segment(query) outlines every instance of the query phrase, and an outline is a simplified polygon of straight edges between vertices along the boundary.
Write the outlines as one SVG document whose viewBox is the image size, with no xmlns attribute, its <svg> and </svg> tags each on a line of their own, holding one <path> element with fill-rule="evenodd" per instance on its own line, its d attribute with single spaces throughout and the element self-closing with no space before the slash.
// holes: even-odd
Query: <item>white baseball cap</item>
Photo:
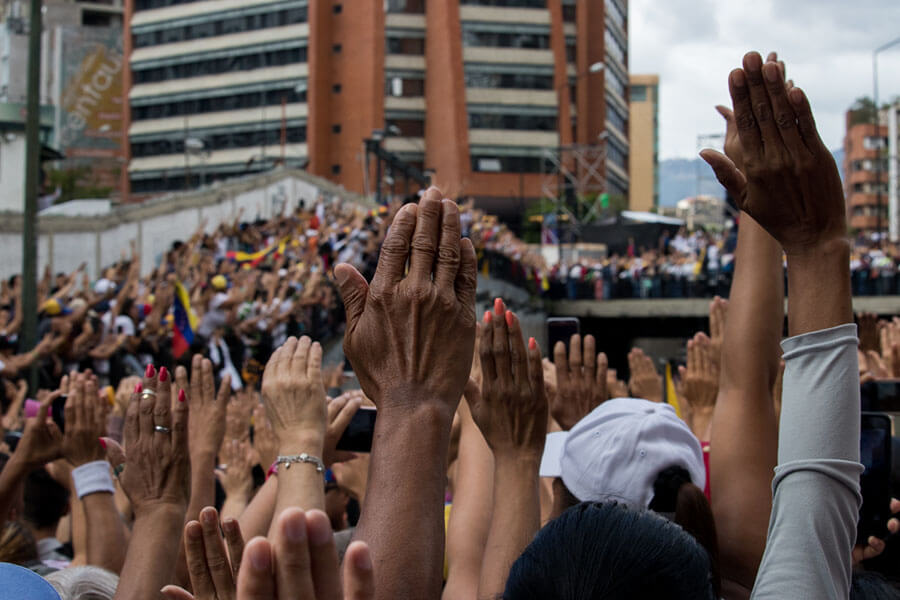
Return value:
<svg viewBox="0 0 900 600">
<path fill-rule="evenodd" d="M 702 489 L 705 484 L 705 468 L 700 443 L 670 405 L 631 398 L 616 398 L 603 403 L 581 420 L 569 431 L 548 434 L 540 468 L 541 477 L 560 477 L 570 492 L 580 501 L 594 501 L 615 500 L 634 507 L 647 508 L 654 496 L 653 484 L 660 472 L 672 466 L 680 466 L 687 470 L 693 483 Z"/>
</svg>

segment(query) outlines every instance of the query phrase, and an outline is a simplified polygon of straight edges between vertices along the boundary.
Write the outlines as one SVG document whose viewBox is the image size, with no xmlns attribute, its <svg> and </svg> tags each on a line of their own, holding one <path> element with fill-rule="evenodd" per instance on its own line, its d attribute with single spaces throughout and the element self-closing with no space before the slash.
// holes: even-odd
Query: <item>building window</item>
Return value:
<svg viewBox="0 0 900 600">
<path fill-rule="evenodd" d="M 514 114 L 469 113 L 469 129 L 494 129 L 548 131 L 555 131 L 557 127 L 557 116 L 542 116 Z"/>
<path fill-rule="evenodd" d="M 502 157 L 478 155 L 471 156 L 471 167 L 474 172 L 497 172 L 530 173 L 550 172 L 550 165 L 543 165 L 544 161 L 541 157 L 525 156 L 502 156 Z"/>
<path fill-rule="evenodd" d="M 343 8 L 341 4 L 337 4 L 333 6 L 333 13 L 336 14 L 341 14 L 342 12 L 342 8 Z"/>
<path fill-rule="evenodd" d="M 546 0 L 460 0 L 460 4 L 465 5 L 493 6 L 502 7 L 535 8 L 546 8 Z"/>
<path fill-rule="evenodd" d="M 386 7 L 386 13 L 401 13 L 424 14 L 425 10 L 425 0 L 387 0 Z"/>
<path fill-rule="evenodd" d="M 386 81 L 386 95 L 396 97 L 420 97 L 424 96 L 425 83 L 423 78 L 388 77 Z"/>
<path fill-rule="evenodd" d="M 512 73 L 500 73 L 466 72 L 465 77 L 466 86 L 473 88 L 531 89 L 540 90 L 553 90 L 553 74 L 544 75 Z"/>
<path fill-rule="evenodd" d="M 156 119 L 187 115 L 257 108 L 265 106 L 279 106 L 285 101 L 289 103 L 306 102 L 306 92 L 297 92 L 294 85 L 285 83 L 290 86 L 283 89 L 276 89 L 260 92 L 235 93 L 185 100 L 173 100 L 162 97 L 153 100 L 153 104 L 132 105 L 132 120 L 137 121 L 151 119 Z"/>
<path fill-rule="evenodd" d="M 342 128 L 340 124 L 336 124 L 332 125 L 332 133 L 337 134 L 341 133 Z"/>
<path fill-rule="evenodd" d="M 414 55 L 424 55 L 425 49 L 425 42 L 424 38 L 416 37 L 396 37 L 392 36 L 387 38 L 387 54 Z"/>
<path fill-rule="evenodd" d="M 342 89 L 342 88 L 341 84 L 334 84 L 332 87 L 333 94 L 334 93 L 341 93 Z"/>
<path fill-rule="evenodd" d="M 263 51 L 255 51 L 251 53 L 241 54 L 235 52 L 223 57 L 142 69 L 140 64 L 133 66 L 134 84 L 151 83 L 241 71 L 303 63 L 307 62 L 307 47 L 297 47 L 287 49 Z M 184 57 L 190 59 L 190 54 Z"/>
<path fill-rule="evenodd" d="M 633 102 L 643 102 L 647 101 L 647 86 L 643 85 L 632 85 L 630 89 L 630 100 Z"/>
<path fill-rule="evenodd" d="M 864 149 L 868 150 L 872 150 L 884 148 L 888 147 L 888 139 L 885 137 L 878 137 L 866 136 L 863 141 L 863 145 Z"/>
<path fill-rule="evenodd" d="M 392 119 L 387 122 L 388 128 L 395 127 L 399 130 L 399 137 L 424 137 L 424 118 L 421 119 Z"/>
<path fill-rule="evenodd" d="M 187 25 L 168 26 L 164 23 L 149 31 L 139 27 L 133 35 L 133 45 L 137 48 L 204 38 L 289 25 L 307 22 L 308 14 L 307 7 L 300 6 L 272 11 L 271 10 L 248 15 L 230 16 L 226 13 L 217 20 Z"/>
<path fill-rule="evenodd" d="M 209 135 L 201 135 L 196 136 L 204 140 L 206 147 L 212 151 L 263 146 L 273 146 L 281 143 L 281 126 L 277 125 L 266 130 L 237 130 Z M 184 140 L 169 135 L 168 137 L 145 141 L 136 141 L 131 144 L 131 153 L 134 158 L 184 153 Z M 306 139 L 306 125 L 286 127 L 285 138 L 287 143 L 304 143 Z"/>
<path fill-rule="evenodd" d="M 468 47 L 497 47 L 531 49 L 549 49 L 549 34 L 474 31 L 463 27 L 463 44 Z"/>
<path fill-rule="evenodd" d="M 342 52 L 342 45 L 340 44 L 335 44 L 332 46 L 332 50 L 334 54 L 338 54 Z"/>
<path fill-rule="evenodd" d="M 339 164 L 335 164 L 331 166 L 331 173 L 334 175 L 339 175 L 341 172 L 341 165 Z"/>
</svg>

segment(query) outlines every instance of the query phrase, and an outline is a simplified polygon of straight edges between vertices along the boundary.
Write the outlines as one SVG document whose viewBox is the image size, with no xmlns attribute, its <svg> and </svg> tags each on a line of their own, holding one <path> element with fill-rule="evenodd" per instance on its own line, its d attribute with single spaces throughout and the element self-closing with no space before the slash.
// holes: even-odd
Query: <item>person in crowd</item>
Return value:
<svg viewBox="0 0 900 600">
<path fill-rule="evenodd" d="M 701 153 L 740 209 L 735 240 L 685 230 L 672 232 L 657 249 L 632 242 L 623 255 L 549 265 L 494 219 L 429 187 L 416 203 L 369 211 L 347 203 L 319 201 L 287 215 L 201 227 L 189 240 L 173 244 L 148 275 L 135 248 L 91 285 L 84 268 L 54 277 L 48 269 L 40 288 L 42 340 L 33 350 L 20 347 L 21 292 L 17 277 L 0 286 L 0 367 L 4 437 L 0 478 L 0 588 L 22 598 L 88 598 L 197 600 L 559 598 L 871 598 L 896 596 L 890 561 L 894 539 L 856 539 L 860 503 L 860 380 L 900 376 L 900 323 L 862 314 L 856 327 L 850 298 L 856 287 L 841 184 L 834 161 L 819 137 L 806 94 L 786 79 L 783 62 L 751 52 L 727 78 L 733 107 L 718 107 L 727 124 L 725 151 Z M 628 383 L 610 368 L 602 336 L 577 335 L 543 353 L 525 322 L 501 297 L 476 318 L 477 275 L 480 269 L 541 295 L 654 298 L 669 295 L 716 294 L 728 264 L 733 295 L 711 301 L 709 331 L 691 336 L 675 397 L 665 393 L 654 359 L 638 347 L 628 353 Z M 370 452 L 346 452 L 341 441 L 363 404 L 377 408 Z M 359 385 L 342 384 L 343 368 L 323 364 L 338 340 Z M 868 251 L 882 293 L 892 286 L 887 256 Z M 39 374 L 34 401 L 21 377 L 34 366 Z M 785 267 L 789 286 L 788 338 L 783 339 Z M 889 534 L 900 532 L 896 517 L 884 523 Z"/>
</svg>

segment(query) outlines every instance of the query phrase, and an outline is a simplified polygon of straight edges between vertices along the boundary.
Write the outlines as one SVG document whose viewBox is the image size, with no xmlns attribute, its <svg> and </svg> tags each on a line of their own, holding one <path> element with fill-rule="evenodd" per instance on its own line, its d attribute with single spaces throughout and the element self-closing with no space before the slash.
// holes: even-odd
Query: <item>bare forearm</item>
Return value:
<svg viewBox="0 0 900 600">
<path fill-rule="evenodd" d="M 243 496 L 231 494 L 227 494 L 220 513 L 220 520 L 224 522 L 226 519 L 231 518 L 238 519 L 248 506 L 247 498 Z"/>
<path fill-rule="evenodd" d="M 850 285 L 849 254 L 850 250 L 849 241 L 845 239 L 837 239 L 818 246 L 801 255 L 788 256 L 788 283 L 791 295 L 789 301 L 789 334 L 794 336 L 853 322 L 852 301 Z"/>
<path fill-rule="evenodd" d="M 135 521 L 130 542 L 120 577 L 120 581 L 114 600 L 156 600 L 159 596 L 159 589 L 173 581 L 174 567 L 172 557 L 176 555 L 180 545 L 184 516 L 184 508 L 167 505 L 139 515 Z"/>
<path fill-rule="evenodd" d="M 4 523 L 7 521 L 11 508 L 16 505 L 17 499 L 21 496 L 23 483 L 30 468 L 17 458 L 15 452 L 0 473 L 0 520 Z"/>
<path fill-rule="evenodd" d="M 256 536 L 265 536 L 270 526 L 275 507 L 275 502 L 277 494 L 278 480 L 277 475 L 268 479 L 258 491 L 248 506 L 241 514 L 238 520 L 244 538 L 248 540 Z"/>
<path fill-rule="evenodd" d="M 447 534 L 447 551 L 448 577 L 442 596 L 448 600 L 458 598 L 474 598 L 477 594 L 484 550 L 490 528 L 493 497 L 493 478 L 494 474 L 493 455 L 479 430 L 468 413 L 468 409 L 461 405 L 460 410 L 462 425 L 459 446 L 458 469 L 451 513 Z"/>
<path fill-rule="evenodd" d="M 113 493 L 96 493 L 85 496 L 82 501 L 85 516 L 87 543 L 87 560 L 89 565 L 101 567 L 118 574 L 122 569 L 125 555 L 126 545 L 124 526 L 116 508 Z"/>
<path fill-rule="evenodd" d="M 502 596 L 510 568 L 531 541 L 540 527 L 540 507 L 538 471 L 540 456 L 523 456 L 496 457 L 495 467 L 493 512 L 490 529 L 485 549 L 478 594 L 478 598 L 489 600 Z"/>
<path fill-rule="evenodd" d="M 445 464 L 452 414 L 444 414 L 437 409 L 409 404 L 393 410 L 409 412 L 394 415 L 382 410 L 377 421 L 365 503 L 355 538 L 366 542 L 371 549 L 375 564 L 377 599 L 409 598 L 438 598 L 441 592 L 444 539 L 443 510 L 443 497 L 445 489 Z"/>
<path fill-rule="evenodd" d="M 185 522 L 198 519 L 200 511 L 206 507 L 215 505 L 215 453 L 196 453 L 191 459 L 191 495 L 185 518 Z"/>
<path fill-rule="evenodd" d="M 269 533 L 270 537 L 275 534 L 275 525 L 281 512 L 288 508 L 298 507 L 305 511 L 315 509 L 324 510 L 324 473 L 319 473 L 312 463 L 281 464 L 278 465 L 278 484 L 274 511 Z M 304 453 L 317 457 L 323 457 L 324 433 L 301 434 L 295 440 L 283 441 L 280 445 L 279 456 L 299 455 Z"/>
</svg>

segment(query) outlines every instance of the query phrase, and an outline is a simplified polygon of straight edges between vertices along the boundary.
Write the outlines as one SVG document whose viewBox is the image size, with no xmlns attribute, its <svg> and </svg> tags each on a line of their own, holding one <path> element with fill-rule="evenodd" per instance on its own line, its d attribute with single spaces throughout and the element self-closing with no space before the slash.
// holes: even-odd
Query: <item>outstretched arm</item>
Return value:
<svg viewBox="0 0 900 600">
<path fill-rule="evenodd" d="M 343 348 L 357 373 L 363 390 L 378 406 L 366 498 L 356 537 L 370 543 L 375 563 L 377 598 L 437 598 L 441 591 L 444 542 L 443 501 L 446 463 L 452 418 L 469 376 L 474 344 L 476 264 L 474 248 L 469 240 L 460 240 L 459 210 L 454 202 L 441 199 L 441 191 L 431 187 L 417 205 L 406 205 L 398 214 L 382 249 L 378 267 L 370 287 L 351 265 L 341 264 L 334 270 L 346 308 L 348 324 Z"/>
</svg>

